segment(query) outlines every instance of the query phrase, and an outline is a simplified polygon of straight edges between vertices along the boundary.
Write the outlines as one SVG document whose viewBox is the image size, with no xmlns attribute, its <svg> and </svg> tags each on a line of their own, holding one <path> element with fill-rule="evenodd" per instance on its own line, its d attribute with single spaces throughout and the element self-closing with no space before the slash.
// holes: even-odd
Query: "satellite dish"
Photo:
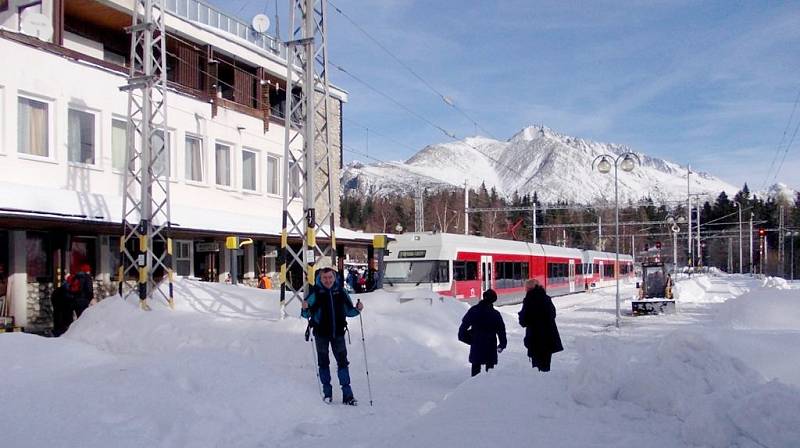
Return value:
<svg viewBox="0 0 800 448">
<path fill-rule="evenodd" d="M 48 16 L 34 11 L 27 10 L 22 13 L 21 23 L 20 26 L 23 33 L 37 38 L 44 41 L 51 41 L 53 34 L 52 20 Z"/>
<path fill-rule="evenodd" d="M 262 14 L 257 14 L 259 15 L 254 16 L 251 22 L 253 29 L 259 33 L 265 33 L 269 27 L 270 23 L 269 19 L 266 15 Z"/>
</svg>

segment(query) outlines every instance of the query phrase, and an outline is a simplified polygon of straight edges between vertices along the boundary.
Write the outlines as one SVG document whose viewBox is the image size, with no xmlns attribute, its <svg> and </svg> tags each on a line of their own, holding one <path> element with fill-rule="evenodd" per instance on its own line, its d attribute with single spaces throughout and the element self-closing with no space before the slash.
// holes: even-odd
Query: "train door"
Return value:
<svg viewBox="0 0 800 448">
<path fill-rule="evenodd" d="M 575 276 L 576 272 L 575 265 L 575 260 L 570 258 L 569 263 L 569 289 L 571 293 L 575 293 L 576 284 L 576 280 Z"/>
<path fill-rule="evenodd" d="M 483 292 L 487 290 L 492 288 L 492 256 L 481 255 L 481 297 Z"/>
<path fill-rule="evenodd" d="M 604 271 L 604 263 L 601 259 L 598 263 L 598 272 L 594 273 L 594 276 L 597 280 L 597 285 L 599 286 L 604 285 L 604 277 L 603 279 Z"/>
</svg>

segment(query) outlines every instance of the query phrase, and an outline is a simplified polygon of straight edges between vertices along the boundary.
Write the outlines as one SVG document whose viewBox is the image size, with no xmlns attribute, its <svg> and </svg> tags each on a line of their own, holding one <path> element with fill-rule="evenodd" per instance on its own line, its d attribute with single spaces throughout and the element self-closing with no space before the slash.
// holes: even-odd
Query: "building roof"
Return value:
<svg viewBox="0 0 800 448">
<path fill-rule="evenodd" d="M 72 222 L 121 224 L 122 206 L 122 197 L 104 194 L 91 193 L 37 186 L 0 182 L 0 215 L 56 218 Z M 243 235 L 281 236 L 281 209 L 268 210 L 263 215 L 248 215 L 182 204 L 172 203 L 171 208 L 171 219 L 174 230 L 192 230 Z M 372 241 L 374 234 L 359 232 L 339 227 L 336 231 L 336 240 L 344 240 L 364 242 Z"/>
</svg>

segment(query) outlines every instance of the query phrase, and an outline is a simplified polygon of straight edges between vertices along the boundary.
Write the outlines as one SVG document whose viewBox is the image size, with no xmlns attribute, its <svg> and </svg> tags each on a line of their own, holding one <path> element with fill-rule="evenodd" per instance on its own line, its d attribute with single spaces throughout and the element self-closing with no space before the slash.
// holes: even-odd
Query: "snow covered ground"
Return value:
<svg viewBox="0 0 800 448">
<path fill-rule="evenodd" d="M 565 352 L 554 356 L 553 371 L 545 375 L 531 368 L 522 345 L 523 330 L 515 323 L 518 306 L 501 308 L 509 334 L 509 345 L 495 370 L 469 378 L 468 347 L 456 341 L 457 327 L 467 306 L 448 300 L 418 300 L 399 304 L 389 292 L 361 295 L 366 307 L 363 318 L 374 406 L 370 407 L 359 319 L 349 321 L 353 344 L 348 346 L 354 390 L 361 406 L 325 405 L 320 400 L 311 345 L 302 339 L 306 324 L 298 318 L 279 319 L 277 292 L 183 280 L 176 283 L 176 310 L 157 305 L 148 313 L 139 311 L 134 300 L 108 299 L 89 309 L 61 339 L 48 339 L 26 334 L 0 334 L 0 349 L 5 363 L 0 390 L 0 431 L 4 446 L 131 447 L 332 447 L 550 446 L 573 447 L 797 447 L 800 439 L 800 285 L 722 273 L 678 282 L 679 314 L 668 316 L 624 317 L 619 331 L 614 326 L 614 288 L 555 298 Z M 623 310 L 629 310 L 633 287 L 625 285 Z M 289 305 L 291 316 L 299 314 L 297 304 Z"/>
</svg>

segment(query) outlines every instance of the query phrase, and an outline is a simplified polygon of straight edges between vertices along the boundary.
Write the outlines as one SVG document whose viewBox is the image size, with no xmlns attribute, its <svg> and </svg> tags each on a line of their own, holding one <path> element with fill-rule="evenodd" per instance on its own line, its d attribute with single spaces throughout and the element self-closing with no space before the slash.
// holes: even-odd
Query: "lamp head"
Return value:
<svg viewBox="0 0 800 448">
<path fill-rule="evenodd" d="M 608 159 L 604 156 L 600 161 L 597 166 L 598 171 L 603 174 L 608 174 L 611 170 L 612 166 Z"/>
<path fill-rule="evenodd" d="M 631 172 L 634 168 L 635 166 L 635 162 L 633 158 L 629 155 L 626 155 L 621 163 L 620 167 L 621 167 L 623 171 L 627 172 Z"/>
</svg>

